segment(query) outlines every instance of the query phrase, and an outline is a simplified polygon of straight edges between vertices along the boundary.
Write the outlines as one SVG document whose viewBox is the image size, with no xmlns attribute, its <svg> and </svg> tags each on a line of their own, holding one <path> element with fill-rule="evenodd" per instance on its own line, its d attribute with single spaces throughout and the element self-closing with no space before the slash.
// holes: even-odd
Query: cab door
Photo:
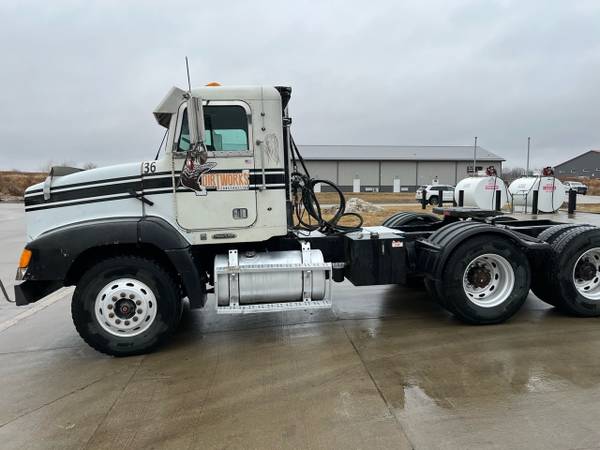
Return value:
<svg viewBox="0 0 600 450">
<path fill-rule="evenodd" d="M 205 141 L 208 153 L 204 160 L 192 160 L 188 152 L 190 148 L 190 140 L 186 108 L 185 104 L 179 109 L 173 156 L 173 178 L 175 182 L 175 203 L 177 223 L 186 230 L 200 230 L 231 229 L 251 227 L 255 223 L 257 216 L 257 193 L 254 183 L 255 162 L 253 149 L 251 111 L 247 103 L 240 101 L 209 101 L 204 103 Z M 186 175 L 192 174 L 197 183 L 182 183 L 181 174 L 182 170 L 187 170 Z"/>
</svg>

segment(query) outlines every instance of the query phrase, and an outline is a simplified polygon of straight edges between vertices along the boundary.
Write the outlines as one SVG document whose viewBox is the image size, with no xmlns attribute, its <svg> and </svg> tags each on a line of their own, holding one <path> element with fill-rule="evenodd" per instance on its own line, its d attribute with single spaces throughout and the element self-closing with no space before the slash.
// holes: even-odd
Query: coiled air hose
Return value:
<svg viewBox="0 0 600 450">
<path fill-rule="evenodd" d="M 293 228 L 308 231 L 318 231 L 325 234 L 344 233 L 360 230 L 364 221 L 360 214 L 346 211 L 346 199 L 339 186 L 329 180 L 315 179 L 311 178 L 305 163 L 292 137 L 290 137 L 293 168 L 291 179 L 294 212 L 298 223 Z M 338 206 L 334 215 L 328 219 L 324 219 L 322 209 L 314 189 L 316 184 L 323 184 L 332 188 L 338 195 Z M 345 217 L 355 217 L 358 223 L 353 226 L 346 226 L 339 223 Z M 298 171 L 297 161 L 302 167 L 302 172 Z"/>
</svg>

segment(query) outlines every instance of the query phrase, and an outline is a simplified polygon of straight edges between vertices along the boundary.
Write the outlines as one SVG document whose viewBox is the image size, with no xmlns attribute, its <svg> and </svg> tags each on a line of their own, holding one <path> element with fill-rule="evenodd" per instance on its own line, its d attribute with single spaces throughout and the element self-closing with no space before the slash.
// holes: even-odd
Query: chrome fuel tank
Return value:
<svg viewBox="0 0 600 450">
<path fill-rule="evenodd" d="M 308 265 L 324 265 L 324 259 L 321 251 L 316 250 L 303 251 L 245 252 L 238 256 L 236 251 L 237 264 L 236 275 L 224 275 L 223 271 L 232 267 L 229 255 L 217 255 L 214 262 L 215 284 L 218 306 L 228 306 L 232 297 L 238 299 L 240 305 L 302 301 L 307 296 L 314 300 L 322 300 L 326 293 L 326 280 L 325 271 L 319 270 L 311 270 Z"/>
</svg>

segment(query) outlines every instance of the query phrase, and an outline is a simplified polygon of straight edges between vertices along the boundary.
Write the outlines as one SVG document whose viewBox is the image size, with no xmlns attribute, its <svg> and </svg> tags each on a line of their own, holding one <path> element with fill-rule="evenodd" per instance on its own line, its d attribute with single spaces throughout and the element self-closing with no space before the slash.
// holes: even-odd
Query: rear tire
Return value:
<svg viewBox="0 0 600 450">
<path fill-rule="evenodd" d="M 429 204 L 432 206 L 436 206 L 438 203 L 438 196 L 431 196 L 429 200 Z"/>
<path fill-rule="evenodd" d="M 453 240 L 459 238 L 462 233 L 468 232 L 478 228 L 491 228 L 490 226 L 479 222 L 472 222 L 458 221 L 444 226 L 433 233 L 428 240 L 433 244 L 443 248 L 447 247 L 451 244 Z M 449 311 L 449 312 L 454 313 L 452 305 L 448 304 L 445 300 L 444 294 L 439 287 L 441 283 L 437 280 L 425 277 L 424 282 L 426 288 L 431 298 L 441 306 Z"/>
<path fill-rule="evenodd" d="M 530 286 L 530 269 L 528 259 L 522 251 L 508 239 L 488 234 L 465 239 L 449 257 L 443 271 L 442 279 L 435 282 L 435 289 L 441 303 L 451 312 L 464 322 L 472 324 L 494 324 L 504 322 L 515 314 L 526 300 Z"/>
<path fill-rule="evenodd" d="M 77 284 L 72 300 L 71 308 L 73 322 L 78 332 L 85 342 L 97 351 L 114 356 L 127 356 L 147 353 L 159 346 L 177 328 L 182 312 L 182 303 L 177 286 L 172 276 L 162 267 L 152 260 L 135 256 L 120 256 L 103 260 L 85 272 Z"/>
<path fill-rule="evenodd" d="M 547 267 L 548 299 L 558 308 L 566 313 L 582 317 L 595 317 L 600 316 L 600 229 L 593 226 L 580 226 L 569 230 L 561 234 L 552 244 L 554 253 Z"/>
<path fill-rule="evenodd" d="M 424 278 L 424 284 L 427 292 L 432 300 L 451 313 L 455 314 L 450 304 L 446 304 L 444 297 L 439 293 L 437 289 L 437 285 L 436 281 L 428 278 Z"/>
<path fill-rule="evenodd" d="M 396 227 L 404 225 L 420 225 L 438 222 L 442 219 L 432 214 L 427 213 L 411 212 L 399 212 L 394 214 L 385 220 L 382 224 L 382 226 L 391 227 Z"/>
<path fill-rule="evenodd" d="M 533 273 L 531 289 L 534 294 L 541 300 L 550 305 L 556 306 L 553 296 L 552 279 L 554 275 L 549 269 L 546 258 L 542 259 L 537 259 L 533 261 L 532 273 Z M 574 228 L 584 226 L 581 224 L 564 224 L 550 227 L 542 232 L 538 237 L 541 240 L 546 242 L 552 246 L 554 242 L 558 240 L 563 234 Z"/>
</svg>

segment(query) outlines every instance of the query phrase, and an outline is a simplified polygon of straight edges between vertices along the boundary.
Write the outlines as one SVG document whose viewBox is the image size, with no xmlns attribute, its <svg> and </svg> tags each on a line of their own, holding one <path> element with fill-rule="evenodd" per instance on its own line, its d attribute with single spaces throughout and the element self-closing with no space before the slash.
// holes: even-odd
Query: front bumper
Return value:
<svg viewBox="0 0 600 450">
<path fill-rule="evenodd" d="M 59 281 L 49 280 L 51 281 L 41 280 L 24 280 L 16 283 L 14 287 L 15 297 L 15 302 L 17 306 L 22 306 L 33 303 L 54 292 L 62 287 L 62 283 Z"/>
</svg>

